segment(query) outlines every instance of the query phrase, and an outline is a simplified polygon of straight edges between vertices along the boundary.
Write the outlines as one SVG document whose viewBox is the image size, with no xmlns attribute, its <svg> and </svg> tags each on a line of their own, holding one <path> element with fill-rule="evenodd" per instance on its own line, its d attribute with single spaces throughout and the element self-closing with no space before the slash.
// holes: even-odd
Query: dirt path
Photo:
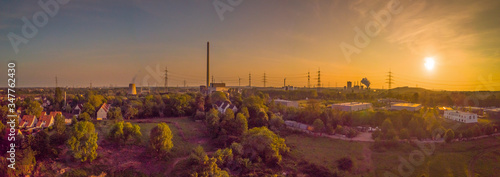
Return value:
<svg viewBox="0 0 500 177">
<path fill-rule="evenodd" d="M 500 143 L 499 145 L 496 145 L 481 149 L 484 150 L 480 153 L 475 155 L 470 161 L 468 165 L 468 177 L 473 177 L 475 176 L 474 171 L 474 166 L 477 160 L 484 155 L 490 152 L 492 152 L 499 149 L 496 149 L 500 147 Z"/>
<path fill-rule="evenodd" d="M 168 175 L 172 172 L 175 167 L 180 161 L 185 160 L 190 157 L 189 156 L 189 155 L 186 156 L 174 159 L 173 161 L 174 162 L 169 165 L 168 166 L 166 171 L 165 174 Z"/>
<path fill-rule="evenodd" d="M 369 149 L 369 144 L 363 144 L 363 148 L 362 153 L 363 153 L 362 162 L 360 165 L 359 170 L 358 168 L 358 173 L 362 174 L 363 173 L 367 173 L 371 172 L 374 168 L 372 158 L 372 152 L 370 148 Z"/>
</svg>

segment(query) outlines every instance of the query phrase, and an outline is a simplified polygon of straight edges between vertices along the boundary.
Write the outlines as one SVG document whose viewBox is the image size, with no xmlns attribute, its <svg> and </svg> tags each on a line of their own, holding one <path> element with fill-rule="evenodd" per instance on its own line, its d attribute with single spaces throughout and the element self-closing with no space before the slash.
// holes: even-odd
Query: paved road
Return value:
<svg viewBox="0 0 500 177">
<path fill-rule="evenodd" d="M 360 132 L 356 137 L 352 138 L 348 138 L 342 135 L 330 135 L 323 133 L 321 134 L 312 132 L 308 130 L 305 130 L 294 127 L 287 127 L 294 130 L 296 130 L 301 131 L 305 133 L 317 136 L 327 137 L 329 138 L 342 140 L 349 141 L 368 142 L 375 142 L 372 138 L 372 133 L 370 132 Z M 500 136 L 500 133 L 495 133 L 491 135 L 484 135 L 466 139 L 468 140 L 460 140 L 463 141 L 467 141 L 485 138 L 493 136 Z M 429 143 L 443 143 L 446 141 L 442 140 L 423 140 L 420 142 Z M 459 140 L 454 140 L 457 141 Z"/>
</svg>

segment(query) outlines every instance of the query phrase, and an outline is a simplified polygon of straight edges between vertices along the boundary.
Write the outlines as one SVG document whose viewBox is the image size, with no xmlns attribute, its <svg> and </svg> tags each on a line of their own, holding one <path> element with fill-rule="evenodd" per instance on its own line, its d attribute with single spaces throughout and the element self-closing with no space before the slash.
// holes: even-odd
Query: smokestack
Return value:
<svg viewBox="0 0 500 177">
<path fill-rule="evenodd" d="M 207 70 L 206 79 L 207 89 L 209 86 L 209 73 L 210 75 L 209 70 L 209 42 L 207 42 Z"/>
</svg>

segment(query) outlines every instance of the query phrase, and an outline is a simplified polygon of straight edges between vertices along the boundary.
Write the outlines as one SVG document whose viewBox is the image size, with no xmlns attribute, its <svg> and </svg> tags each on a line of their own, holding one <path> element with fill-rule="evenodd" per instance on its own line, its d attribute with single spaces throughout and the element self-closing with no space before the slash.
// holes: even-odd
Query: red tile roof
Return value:
<svg viewBox="0 0 500 177">
<path fill-rule="evenodd" d="M 36 125 L 37 128 L 46 128 L 52 125 L 50 124 L 53 123 L 53 116 L 49 115 L 42 115 L 38 121 Z"/>
<path fill-rule="evenodd" d="M 54 118 L 58 115 L 56 114 L 61 114 L 62 116 L 62 113 L 57 111 L 55 112 L 50 112 L 50 114 L 49 115 L 54 117 Z"/>
<path fill-rule="evenodd" d="M 21 128 L 26 127 L 30 127 L 32 126 L 34 121 L 36 120 L 36 116 L 32 115 L 24 115 L 21 120 L 20 124 L 19 125 Z"/>
<path fill-rule="evenodd" d="M 110 107 L 110 105 L 106 103 L 103 103 L 103 104 L 100 109 L 104 109 L 105 112 L 108 112 Z"/>
</svg>

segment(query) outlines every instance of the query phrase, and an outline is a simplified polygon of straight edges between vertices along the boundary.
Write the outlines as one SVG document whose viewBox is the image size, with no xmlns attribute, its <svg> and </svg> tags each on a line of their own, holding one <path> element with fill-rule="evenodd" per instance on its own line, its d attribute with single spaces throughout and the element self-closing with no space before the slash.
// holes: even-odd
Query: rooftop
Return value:
<svg viewBox="0 0 500 177">
<path fill-rule="evenodd" d="M 347 103 L 340 103 L 334 104 L 332 105 L 346 106 L 350 106 L 365 105 L 370 104 L 372 103 L 367 103 L 353 102 L 349 102 Z"/>
<path fill-rule="evenodd" d="M 397 104 L 393 104 L 392 106 L 407 107 L 417 107 L 422 106 L 420 104 L 410 103 L 395 103 Z"/>
</svg>

